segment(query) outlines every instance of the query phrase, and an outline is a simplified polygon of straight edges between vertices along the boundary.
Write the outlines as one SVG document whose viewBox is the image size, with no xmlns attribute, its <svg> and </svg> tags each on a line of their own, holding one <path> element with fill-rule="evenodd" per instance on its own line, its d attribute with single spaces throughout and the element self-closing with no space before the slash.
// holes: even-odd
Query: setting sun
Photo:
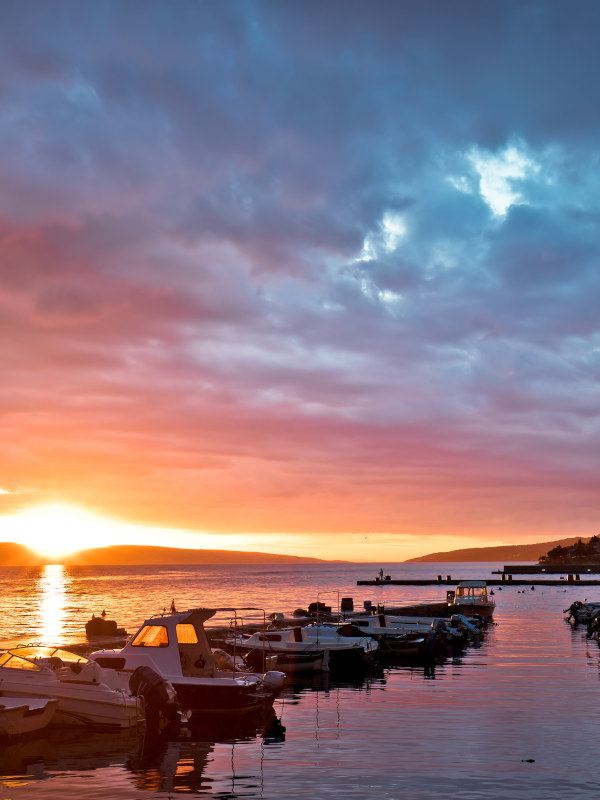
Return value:
<svg viewBox="0 0 600 800">
<path fill-rule="evenodd" d="M 0 541 L 15 542 L 26 546 L 54 562 L 79 551 L 116 545 L 144 545 L 183 548 L 254 550 L 262 543 L 271 550 L 271 538 L 249 535 L 226 536 L 217 533 L 195 532 L 129 524 L 90 513 L 74 506 L 56 503 L 33 508 L 8 516 L 0 516 Z"/>
<path fill-rule="evenodd" d="M 79 550 L 118 542 L 118 538 L 111 535 L 111 523 L 93 515 L 71 507 L 59 504 L 54 504 L 28 510 L 3 521 L 4 533 L 13 541 L 18 542 L 44 555 L 54 559 L 70 554 Z"/>
</svg>

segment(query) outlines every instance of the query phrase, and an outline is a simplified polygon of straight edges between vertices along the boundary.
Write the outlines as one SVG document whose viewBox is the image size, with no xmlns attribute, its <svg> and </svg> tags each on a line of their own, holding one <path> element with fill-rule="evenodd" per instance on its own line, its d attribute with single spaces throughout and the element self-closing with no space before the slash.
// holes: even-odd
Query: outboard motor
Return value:
<svg viewBox="0 0 600 800">
<path fill-rule="evenodd" d="M 143 697 L 145 705 L 146 717 L 146 722 L 148 726 L 158 727 L 160 720 L 183 723 L 189 719 L 189 712 L 183 711 L 180 706 L 173 685 L 149 666 L 140 666 L 132 673 L 129 683 L 130 690 L 133 695 Z"/>
<path fill-rule="evenodd" d="M 270 670 L 263 675 L 263 685 L 268 692 L 276 696 L 280 693 L 286 678 L 285 672 Z"/>
</svg>

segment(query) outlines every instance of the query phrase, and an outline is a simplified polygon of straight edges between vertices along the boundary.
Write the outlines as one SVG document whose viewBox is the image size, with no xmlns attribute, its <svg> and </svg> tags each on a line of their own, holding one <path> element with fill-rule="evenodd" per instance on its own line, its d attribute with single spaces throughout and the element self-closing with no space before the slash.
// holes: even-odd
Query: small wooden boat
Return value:
<svg viewBox="0 0 600 800">
<path fill-rule="evenodd" d="M 58 705 L 58 700 L 53 698 L 9 697 L 0 697 L 0 736 L 15 736 L 22 735 L 43 729 L 51 722 Z"/>
</svg>

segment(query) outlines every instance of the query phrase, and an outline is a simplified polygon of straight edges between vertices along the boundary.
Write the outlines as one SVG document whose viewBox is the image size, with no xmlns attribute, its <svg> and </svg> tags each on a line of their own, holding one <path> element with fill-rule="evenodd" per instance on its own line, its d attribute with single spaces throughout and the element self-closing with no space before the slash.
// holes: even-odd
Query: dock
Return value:
<svg viewBox="0 0 600 800">
<path fill-rule="evenodd" d="M 495 571 L 491 574 L 559 574 L 563 575 L 572 574 L 580 574 L 600 573 L 600 564 L 590 563 L 582 563 L 569 565 L 561 564 L 532 564 L 504 565 L 503 569 Z"/>
<path fill-rule="evenodd" d="M 541 586 L 600 586 L 600 579 L 581 579 L 579 574 L 570 574 L 565 578 L 550 578 L 540 579 L 533 577 L 526 579 L 520 578 L 514 579 L 512 574 L 502 575 L 500 579 L 492 578 L 485 578 L 487 586 L 530 586 L 534 585 Z M 444 578 L 420 579 L 357 580 L 357 586 L 424 586 L 439 585 L 454 586 L 459 584 L 464 579 L 448 576 Z"/>
</svg>

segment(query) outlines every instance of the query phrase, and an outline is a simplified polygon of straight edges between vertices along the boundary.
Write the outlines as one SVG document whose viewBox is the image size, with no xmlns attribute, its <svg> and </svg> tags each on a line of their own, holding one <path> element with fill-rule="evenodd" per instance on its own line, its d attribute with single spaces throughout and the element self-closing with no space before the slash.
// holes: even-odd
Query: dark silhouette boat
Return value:
<svg viewBox="0 0 600 800">
<path fill-rule="evenodd" d="M 102 614 L 97 617 L 94 613 L 91 619 L 86 623 L 85 628 L 86 634 L 88 638 L 113 637 L 124 637 L 128 635 L 124 628 L 118 626 L 116 621 L 107 619 L 105 609 Z"/>
</svg>

